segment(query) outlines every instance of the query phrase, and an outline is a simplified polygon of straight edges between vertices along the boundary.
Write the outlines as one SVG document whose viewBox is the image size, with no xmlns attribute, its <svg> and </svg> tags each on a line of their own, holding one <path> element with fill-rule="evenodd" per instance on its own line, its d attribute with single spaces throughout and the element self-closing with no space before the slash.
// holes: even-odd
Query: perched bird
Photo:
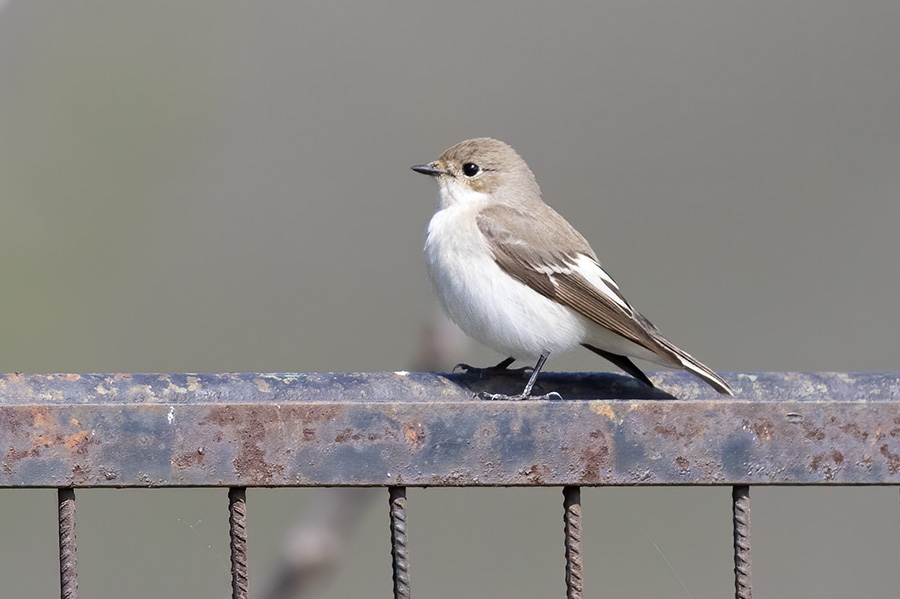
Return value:
<svg viewBox="0 0 900 599">
<path fill-rule="evenodd" d="M 541 199 L 541 191 L 531 170 L 515 150 L 505 143 L 491 138 L 476 138 L 454 145 L 433 162 L 411 167 L 414 171 L 434 177 L 439 187 L 439 207 L 428 225 L 425 248 L 428 273 L 445 312 L 469 337 L 509 357 L 490 370 L 504 370 L 516 359 L 537 359 L 522 395 L 491 397 L 517 399 L 531 397 L 531 390 L 548 357 L 582 345 L 651 387 L 652 383 L 630 358 L 639 358 L 670 367 L 688 370 L 723 394 L 734 394 L 723 378 L 666 339 L 653 324 L 633 308 L 620 291 L 615 281 L 603 270 L 593 250 L 581 234 Z"/>
</svg>

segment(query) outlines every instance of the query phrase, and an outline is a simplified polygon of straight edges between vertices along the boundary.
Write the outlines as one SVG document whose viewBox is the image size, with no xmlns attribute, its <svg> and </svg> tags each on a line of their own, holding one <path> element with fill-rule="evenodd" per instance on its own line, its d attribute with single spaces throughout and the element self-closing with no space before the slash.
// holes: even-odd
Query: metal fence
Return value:
<svg viewBox="0 0 900 599">
<path fill-rule="evenodd" d="M 649 390 L 631 378 L 608 374 L 548 374 L 541 377 L 541 387 L 558 391 L 563 400 L 489 401 L 478 398 L 479 392 L 514 392 L 522 383 L 518 379 L 398 372 L 390 373 L 96 374 L 0 375 L 0 488 L 58 487 L 61 593 L 64 599 L 76 598 L 75 489 L 93 487 L 228 487 L 233 598 L 248 596 L 246 487 L 321 486 L 383 486 L 388 488 L 394 597 L 410 597 L 409 556 L 407 545 L 406 492 L 407 486 L 560 486 L 563 490 L 567 598 L 582 597 L 580 486 L 723 485 L 732 486 L 735 597 L 750 598 L 750 488 L 754 485 L 900 485 L 900 373 L 732 373 L 725 376 L 736 390 L 736 398 L 722 398 L 684 372 L 655 375 L 660 390 Z"/>
</svg>

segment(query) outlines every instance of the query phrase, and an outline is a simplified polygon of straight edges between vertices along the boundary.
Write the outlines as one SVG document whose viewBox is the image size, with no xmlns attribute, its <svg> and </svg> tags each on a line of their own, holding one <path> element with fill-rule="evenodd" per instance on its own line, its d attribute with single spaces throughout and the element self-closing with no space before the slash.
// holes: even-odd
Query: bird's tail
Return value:
<svg viewBox="0 0 900 599">
<path fill-rule="evenodd" d="M 703 364 L 667 340 L 657 339 L 663 343 L 677 358 L 683 368 L 703 380 L 711 386 L 717 391 L 722 394 L 733 396 L 734 392 L 725 380 L 708 367 Z"/>
</svg>

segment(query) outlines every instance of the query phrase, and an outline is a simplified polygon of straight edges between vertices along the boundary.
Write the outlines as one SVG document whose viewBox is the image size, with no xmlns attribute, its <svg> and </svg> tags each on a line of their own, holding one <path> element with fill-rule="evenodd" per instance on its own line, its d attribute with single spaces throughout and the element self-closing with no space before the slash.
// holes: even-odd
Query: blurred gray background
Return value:
<svg viewBox="0 0 900 599">
<path fill-rule="evenodd" d="M 677 343 L 717 370 L 896 370 L 900 276 L 900 5 L 895 0 L 663 1 L 246 3 L 227 0 L 120 2 L 108 0 L 0 0 L 0 371 L 371 371 L 409 368 L 426 322 L 435 309 L 421 255 L 424 229 L 437 203 L 434 184 L 409 170 L 464 138 L 487 135 L 506 140 L 530 163 L 549 203 L 579 227 L 632 302 Z M 418 597 L 562 597 L 561 494 L 556 489 L 410 490 L 412 582 Z M 584 496 L 587 597 L 715 598 L 732 593 L 729 489 L 585 489 Z M 224 490 L 79 491 L 80 588 L 84 597 L 224 597 L 229 592 Z M 754 589 L 756 597 L 896 597 L 898 586 L 897 489 L 754 489 Z M 53 490 L 0 491 L 0 596 L 37 597 L 57 595 Z M 389 596 L 390 581 L 385 494 L 363 520 L 342 568 L 323 597 Z M 251 584 L 258 591 L 275 566 L 288 527 L 319 490 L 250 490 Z M 550 369 L 612 369 L 587 351 L 551 361 Z M 471 346 L 458 357 L 479 365 L 500 357 Z"/>
</svg>

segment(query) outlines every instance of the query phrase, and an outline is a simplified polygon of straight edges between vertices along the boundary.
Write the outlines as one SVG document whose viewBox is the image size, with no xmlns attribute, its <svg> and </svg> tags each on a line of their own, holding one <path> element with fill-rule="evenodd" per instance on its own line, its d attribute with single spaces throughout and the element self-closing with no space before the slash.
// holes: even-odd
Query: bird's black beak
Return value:
<svg viewBox="0 0 900 599">
<path fill-rule="evenodd" d="M 419 173 L 431 176 L 438 176 L 444 173 L 443 172 L 431 164 L 425 164 L 421 165 L 416 165 L 411 167 L 412 170 Z"/>
</svg>

